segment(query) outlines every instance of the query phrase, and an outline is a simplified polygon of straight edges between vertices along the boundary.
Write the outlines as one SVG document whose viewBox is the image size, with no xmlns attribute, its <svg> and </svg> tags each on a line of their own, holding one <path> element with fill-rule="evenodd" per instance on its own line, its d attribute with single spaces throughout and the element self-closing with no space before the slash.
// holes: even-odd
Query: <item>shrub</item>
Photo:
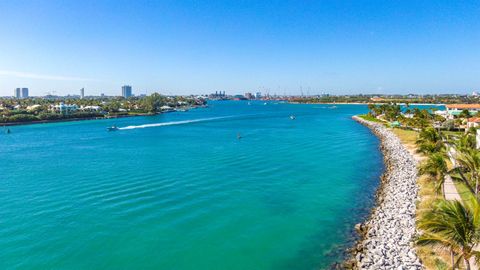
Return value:
<svg viewBox="0 0 480 270">
<path fill-rule="evenodd" d="M 16 114 L 9 117 L 8 118 L 7 122 L 26 122 L 35 121 L 39 120 L 36 116 L 28 114 Z"/>
</svg>

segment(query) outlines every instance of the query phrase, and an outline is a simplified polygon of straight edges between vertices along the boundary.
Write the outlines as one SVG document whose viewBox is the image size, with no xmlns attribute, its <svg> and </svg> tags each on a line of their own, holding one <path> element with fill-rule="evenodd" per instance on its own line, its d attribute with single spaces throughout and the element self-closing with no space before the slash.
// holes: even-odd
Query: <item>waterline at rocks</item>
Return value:
<svg viewBox="0 0 480 270">
<path fill-rule="evenodd" d="M 353 269 L 424 269 L 413 246 L 414 237 L 416 233 L 415 216 L 418 194 L 416 161 L 402 144 L 398 137 L 381 124 L 367 121 L 354 115 L 353 119 L 371 129 L 373 133 L 381 139 L 381 149 L 384 155 L 385 166 L 386 170 L 381 180 L 381 185 L 377 194 L 377 205 L 372 211 L 370 218 L 365 223 L 356 225 L 357 230 L 362 236 L 362 240 L 358 242 L 353 251 L 353 258 L 346 264 Z"/>
</svg>

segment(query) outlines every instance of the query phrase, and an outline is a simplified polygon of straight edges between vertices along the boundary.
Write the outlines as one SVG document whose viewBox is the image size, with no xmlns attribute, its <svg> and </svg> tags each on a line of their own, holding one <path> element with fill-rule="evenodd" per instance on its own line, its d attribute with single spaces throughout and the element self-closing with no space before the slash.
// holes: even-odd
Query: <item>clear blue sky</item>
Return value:
<svg viewBox="0 0 480 270">
<path fill-rule="evenodd" d="M 241 93 L 260 90 L 280 94 L 300 94 L 300 88 L 311 94 L 326 92 L 336 94 L 365 93 L 465 93 L 480 89 L 480 1 L 426 1 L 340 1 L 184 1 L 180 0 L 168 1 L 79 1 L 41 1 L 1 0 L 0 5 L 0 95 L 12 95 L 14 87 L 29 87 L 32 95 L 40 95 L 54 91 L 58 94 L 77 93 L 84 86 L 87 94 L 118 94 L 122 84 L 132 84 L 135 94 L 157 91 L 167 94 L 206 93 L 223 89 L 229 93 Z"/>
</svg>

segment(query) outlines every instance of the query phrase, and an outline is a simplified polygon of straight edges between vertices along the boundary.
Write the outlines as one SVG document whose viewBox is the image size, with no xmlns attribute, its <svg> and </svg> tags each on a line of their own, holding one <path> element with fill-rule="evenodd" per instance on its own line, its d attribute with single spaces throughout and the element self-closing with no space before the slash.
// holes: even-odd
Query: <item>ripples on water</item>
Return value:
<svg viewBox="0 0 480 270">
<path fill-rule="evenodd" d="M 377 139 L 365 128 L 350 119 L 351 115 L 366 111 L 366 106 L 340 105 L 334 110 L 312 105 L 269 104 L 253 103 L 250 107 L 244 102 L 212 102 L 210 108 L 155 116 L 13 127 L 11 135 L 1 136 L 0 151 L 0 269 L 46 269 L 312 269 L 325 268 L 341 258 L 344 247 L 350 243 L 353 225 L 368 213 L 382 165 Z M 105 128 L 113 124 L 125 129 L 106 133 Z M 288 119 L 293 113 L 297 120 Z"/>
</svg>

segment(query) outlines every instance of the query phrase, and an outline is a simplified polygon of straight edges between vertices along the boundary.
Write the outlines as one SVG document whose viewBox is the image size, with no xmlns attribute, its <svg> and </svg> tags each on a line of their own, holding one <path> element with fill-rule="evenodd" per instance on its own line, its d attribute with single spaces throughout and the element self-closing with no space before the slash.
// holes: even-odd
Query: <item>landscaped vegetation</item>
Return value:
<svg viewBox="0 0 480 270">
<path fill-rule="evenodd" d="M 450 268 L 457 269 L 463 264 L 467 270 L 471 269 L 471 264 L 470 260 L 472 259 L 476 262 L 480 262 L 480 252 L 475 250 L 480 241 L 480 207 L 476 199 L 467 202 L 453 201 L 440 201 L 434 205 L 430 211 L 426 212 L 418 222 L 418 227 L 422 230 L 422 234 L 418 237 L 417 244 L 431 246 L 450 254 Z"/>
<path fill-rule="evenodd" d="M 382 123 L 383 121 L 380 120 L 369 114 L 364 114 L 366 115 L 359 115 L 359 117 L 365 120 L 374 122 L 378 122 Z"/>
<path fill-rule="evenodd" d="M 206 105 L 206 101 L 202 98 L 190 96 L 186 97 L 180 96 L 168 97 L 155 93 L 149 96 L 139 97 L 130 97 L 127 99 L 120 97 L 75 98 L 50 97 L 42 98 L 28 98 L 24 99 L 0 98 L 0 123 L 15 123 L 45 121 L 58 121 L 72 119 L 80 119 L 127 116 L 136 115 L 145 115 L 152 114 L 179 109 L 183 110 L 198 106 Z"/>
<path fill-rule="evenodd" d="M 431 110 L 405 107 L 401 107 L 395 104 L 384 104 L 380 105 L 369 105 L 369 113 L 362 117 L 367 120 L 381 121 L 395 129 L 393 130 L 407 147 L 415 147 L 416 155 L 420 155 L 422 160 L 419 166 L 419 173 L 418 184 L 420 188 L 419 194 L 421 199 L 417 206 L 417 223 L 419 231 L 417 242 L 417 252 L 427 269 L 470 269 L 472 263 L 479 265 L 474 261 L 480 258 L 480 253 L 477 248 L 480 243 L 480 209 L 479 205 L 480 165 L 480 153 L 476 146 L 476 129 L 462 126 L 472 115 L 467 111 L 449 119 L 437 115 Z M 448 175 L 453 179 L 460 201 L 446 197 L 443 183 Z"/>
</svg>

